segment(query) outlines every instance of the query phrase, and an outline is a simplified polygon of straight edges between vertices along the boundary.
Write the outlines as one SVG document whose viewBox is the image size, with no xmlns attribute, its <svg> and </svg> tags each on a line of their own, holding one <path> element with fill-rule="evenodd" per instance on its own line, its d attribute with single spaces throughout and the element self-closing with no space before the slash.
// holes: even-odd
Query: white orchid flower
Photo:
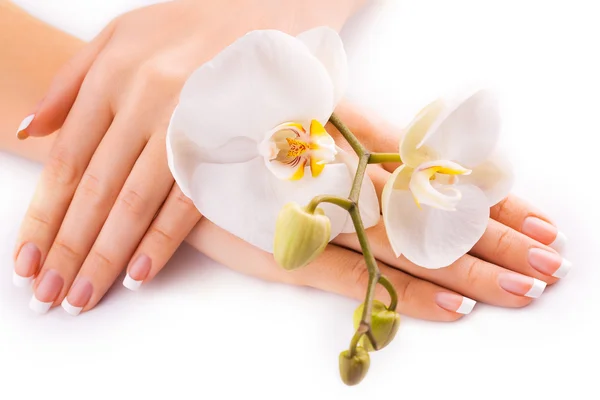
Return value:
<svg viewBox="0 0 600 400">
<path fill-rule="evenodd" d="M 488 223 L 490 207 L 508 195 L 513 179 L 510 165 L 496 149 L 500 128 L 500 117 L 495 99 L 487 91 L 479 91 L 462 101 L 447 102 L 438 100 L 427 106 L 408 127 L 400 143 L 400 154 L 403 164 L 393 174 L 383 190 L 382 205 L 384 221 L 391 246 L 398 257 L 402 254 L 412 262 L 423 267 L 434 269 L 448 266 L 470 250 L 483 234 Z"/>
<path fill-rule="evenodd" d="M 215 224 L 263 250 L 272 252 L 277 215 L 286 202 L 306 204 L 315 196 L 324 194 L 348 197 L 356 167 L 356 160 L 338 148 L 324 127 L 342 96 L 347 82 L 347 60 L 342 41 L 333 29 L 322 27 L 305 32 L 296 37 L 274 30 L 253 31 L 240 38 L 192 74 L 185 84 L 168 128 L 167 149 L 170 169 L 184 194 L 192 199 L 199 211 Z M 372 182 L 365 178 L 359 202 L 366 227 L 375 225 L 380 217 L 379 203 Z M 331 239 L 343 232 L 354 231 L 347 211 L 325 203 L 322 207 L 331 221 Z"/>
</svg>

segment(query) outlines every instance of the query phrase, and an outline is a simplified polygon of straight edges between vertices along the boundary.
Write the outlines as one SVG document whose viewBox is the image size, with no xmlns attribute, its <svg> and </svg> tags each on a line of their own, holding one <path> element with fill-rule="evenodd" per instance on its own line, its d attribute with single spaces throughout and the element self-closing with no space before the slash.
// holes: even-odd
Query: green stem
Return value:
<svg viewBox="0 0 600 400">
<path fill-rule="evenodd" d="M 385 276 L 381 275 L 379 278 L 379 283 L 387 290 L 389 294 L 391 299 L 390 304 L 388 308 L 388 310 L 395 311 L 397 307 L 398 299 L 397 293 L 396 293 L 395 289 L 390 281 Z"/>
<path fill-rule="evenodd" d="M 331 115 L 329 120 L 336 128 L 350 145 L 354 151 L 359 157 L 365 154 L 369 154 L 368 150 L 364 147 L 356 137 L 350 130 L 339 118 L 335 113 Z"/>
<path fill-rule="evenodd" d="M 326 195 L 320 195 L 322 196 L 317 196 L 313 198 L 306 208 L 308 213 L 314 214 L 316 209 L 319 204 L 325 202 L 334 204 L 348 211 L 353 207 L 354 207 L 354 203 L 348 199 L 336 196 Z"/>
<path fill-rule="evenodd" d="M 401 163 L 402 161 L 399 153 L 371 153 L 369 159 L 369 164 L 392 163 Z"/>
<path fill-rule="evenodd" d="M 368 166 L 369 156 L 368 154 L 363 154 L 365 155 L 360 156 L 359 161 L 350 193 L 349 196 L 349 200 L 357 204 L 359 199 L 363 181 L 367 166 Z"/>
<path fill-rule="evenodd" d="M 364 324 L 369 327 L 368 331 L 370 331 L 371 315 L 376 286 L 381 276 L 381 274 L 374 256 L 371 250 L 358 207 L 356 207 L 349 211 L 351 216 L 366 264 L 367 269 L 369 276 L 367 288 L 361 320 L 361 324 Z M 375 348 L 377 343 L 372 343 Z"/>
</svg>

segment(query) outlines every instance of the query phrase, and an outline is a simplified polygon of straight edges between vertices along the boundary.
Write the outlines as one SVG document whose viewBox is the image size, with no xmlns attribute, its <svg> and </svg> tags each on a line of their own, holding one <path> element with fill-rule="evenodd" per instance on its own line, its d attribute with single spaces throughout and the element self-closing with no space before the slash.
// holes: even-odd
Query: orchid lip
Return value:
<svg viewBox="0 0 600 400">
<path fill-rule="evenodd" d="M 268 133 L 263 141 L 259 146 L 259 152 L 264 158 L 266 167 L 280 179 L 298 180 L 303 178 L 306 167 L 310 167 L 312 176 L 318 178 L 326 164 L 333 162 L 337 153 L 335 143 L 331 137 L 325 130 L 322 124 L 316 120 L 312 120 L 307 130 L 301 123 L 291 122 L 280 124 Z"/>
</svg>

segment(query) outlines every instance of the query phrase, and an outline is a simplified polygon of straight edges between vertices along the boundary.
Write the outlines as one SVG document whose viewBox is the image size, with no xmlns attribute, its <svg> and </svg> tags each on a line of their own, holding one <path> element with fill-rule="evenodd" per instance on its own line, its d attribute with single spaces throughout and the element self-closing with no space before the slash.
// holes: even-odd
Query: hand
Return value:
<svg viewBox="0 0 600 400">
<path fill-rule="evenodd" d="M 491 217 L 486 233 L 470 252 L 447 268 L 431 270 L 418 267 L 402 257 L 396 258 L 389 244 L 383 224 L 367 230 L 369 240 L 382 272 L 394 284 L 399 296 L 398 312 L 414 317 L 440 321 L 453 321 L 470 312 L 475 304 L 473 300 L 504 307 L 524 307 L 541 294 L 547 284 L 553 284 L 567 273 L 570 266 L 550 245 L 560 249 L 566 239 L 544 215 L 523 201 L 512 195 L 491 209 Z M 341 234 L 318 259 L 303 269 L 289 272 L 276 265 L 272 256 L 251 246 L 203 218 L 186 240 L 203 253 L 235 270 L 267 280 L 312 287 L 363 300 L 368 277 L 356 234 Z M 376 152 L 394 152 L 399 140 L 399 133 L 383 121 L 367 119 L 353 107 L 345 104 L 335 111 L 367 147 Z M 395 165 L 373 166 L 369 172 L 379 194 Z M 385 289 L 376 293 L 380 300 L 389 301 Z M 335 132 L 335 128 L 328 126 L 328 132 Z"/>
<path fill-rule="evenodd" d="M 21 228 L 15 255 L 15 283 L 26 284 L 36 276 L 31 308 L 42 313 L 62 302 L 67 311 L 74 314 L 91 309 L 98 303 L 125 267 L 129 265 L 125 285 L 134 290 L 155 276 L 201 217 L 193 205 L 175 186 L 166 161 L 165 132 L 182 86 L 189 74 L 238 37 L 252 29 L 273 28 L 294 34 L 313 26 L 328 25 L 339 28 L 360 2 L 356 0 L 338 0 L 326 2 L 290 0 L 280 1 L 230 0 L 217 2 L 181 0 L 140 9 L 118 18 L 61 70 L 35 114 L 25 119 L 18 134 L 21 138 L 46 135 L 61 127 Z"/>
</svg>

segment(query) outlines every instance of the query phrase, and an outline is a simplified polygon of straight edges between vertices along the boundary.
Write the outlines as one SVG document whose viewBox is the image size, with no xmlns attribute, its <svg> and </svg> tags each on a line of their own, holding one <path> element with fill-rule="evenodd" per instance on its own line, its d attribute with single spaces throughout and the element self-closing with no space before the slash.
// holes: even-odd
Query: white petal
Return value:
<svg viewBox="0 0 600 400">
<path fill-rule="evenodd" d="M 422 109 L 404 131 L 400 146 L 400 155 L 404 164 L 413 168 L 417 168 L 421 164 L 433 160 L 440 159 L 440 154 L 434 149 L 422 144 L 425 137 L 437 126 L 445 108 L 445 103 L 441 100 L 436 100 Z"/>
<path fill-rule="evenodd" d="M 361 216 L 365 230 L 378 224 L 381 217 L 381 212 L 378 197 L 373 183 L 366 173 L 362 183 L 358 204 Z M 352 181 L 354 178 L 358 163 L 357 157 L 344 151 L 338 147 L 338 159 L 345 163 L 351 174 Z M 355 232 L 354 224 L 349 217 L 341 233 L 351 233 Z M 349 194 L 349 190 L 344 196 L 346 198 Z"/>
<path fill-rule="evenodd" d="M 439 119 L 436 126 L 432 126 L 420 144 L 423 148 L 433 149 L 441 158 L 455 161 L 466 167 L 472 168 L 486 160 L 494 150 L 499 137 L 501 123 L 497 101 L 488 91 L 480 90 L 463 101 L 453 101 L 454 106 L 447 108 L 444 112 L 446 116 Z"/>
<path fill-rule="evenodd" d="M 488 198 L 488 204 L 490 207 L 496 204 L 503 199 L 507 197 L 514 183 L 514 178 L 513 169 L 505 153 L 497 149 L 487 160 L 473 169 L 471 174 L 467 176 L 461 176 L 459 179 L 462 184 L 470 184 L 479 187 L 485 194 Z"/>
<path fill-rule="evenodd" d="M 186 82 L 180 96 L 178 111 L 172 118 L 170 128 L 180 131 L 200 147 L 216 148 L 237 137 L 247 137 L 259 144 L 264 135 L 281 123 L 293 121 L 303 123 L 316 119 L 324 123 L 328 120 L 334 108 L 333 95 L 333 85 L 327 71 L 321 62 L 313 56 L 304 44 L 296 38 L 278 31 L 252 31 L 239 39 L 193 73 Z"/>
<path fill-rule="evenodd" d="M 446 211 L 426 206 L 419 209 L 414 200 L 410 191 L 400 190 L 391 190 L 386 194 L 387 198 L 384 208 L 384 220 L 390 244 L 398 257 L 401 253 L 412 262 L 423 267 L 433 269 L 441 268 L 449 265 L 468 252 L 481 237 L 486 229 L 489 217 L 489 210 L 487 198 L 480 189 L 470 185 L 457 185 L 456 188 L 462 192 L 462 199 L 457 205 L 456 211 Z"/>
<path fill-rule="evenodd" d="M 347 58 L 343 43 L 337 32 L 328 27 L 317 27 L 299 34 L 297 38 L 302 41 L 316 58 L 320 60 L 328 72 L 334 87 L 334 104 L 338 104 L 346 91 L 348 83 L 348 65 Z"/>
<path fill-rule="evenodd" d="M 193 174 L 197 166 L 201 163 L 235 163 L 246 162 L 255 158 L 258 156 L 258 149 L 256 144 L 251 139 L 243 137 L 232 138 L 227 142 L 216 148 L 210 150 L 199 146 L 186 135 L 184 129 L 179 129 L 180 125 L 171 123 L 167 132 L 166 142 L 168 162 L 171 172 L 183 193 L 187 196 L 191 198 L 189 187 L 191 187 Z M 171 121 L 178 119 L 179 113 L 179 107 L 174 110 Z"/>
<path fill-rule="evenodd" d="M 203 215 L 217 225 L 257 247 L 269 252 L 273 251 L 274 232 L 277 215 L 285 203 L 293 201 L 303 205 L 308 203 L 315 195 L 326 194 L 347 196 L 351 185 L 351 176 L 345 164 L 328 164 L 319 178 L 313 178 L 308 174 L 301 180 L 292 182 L 278 179 L 265 167 L 263 158 L 256 158 L 248 162 L 233 164 L 213 164 L 203 163 L 197 165 L 193 174 L 192 184 L 187 188 L 195 205 Z M 345 225 L 348 214 L 345 210 L 330 204 L 323 204 L 322 207 L 331 221 L 332 238 L 338 235 Z"/>
</svg>

